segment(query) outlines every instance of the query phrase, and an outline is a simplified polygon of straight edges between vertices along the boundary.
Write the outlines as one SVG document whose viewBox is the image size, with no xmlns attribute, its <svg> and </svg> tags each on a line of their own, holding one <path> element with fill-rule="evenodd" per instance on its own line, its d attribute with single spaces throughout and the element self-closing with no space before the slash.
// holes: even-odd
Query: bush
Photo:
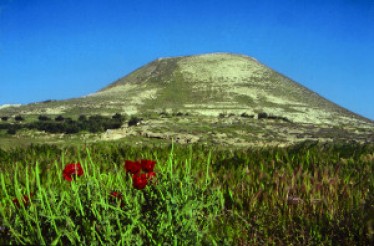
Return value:
<svg viewBox="0 0 374 246">
<path fill-rule="evenodd" d="M 65 125 L 65 133 L 68 134 L 72 134 L 77 133 L 81 130 L 79 126 L 74 121 L 74 124 L 71 124 Z"/>
<path fill-rule="evenodd" d="M 84 115 L 80 115 L 78 119 L 80 121 L 86 121 L 87 119 L 88 118 Z"/>
<path fill-rule="evenodd" d="M 67 118 L 66 117 L 64 121 L 67 123 L 72 123 L 75 121 L 70 117 Z"/>
<path fill-rule="evenodd" d="M 161 112 L 160 115 L 162 117 L 169 117 L 170 116 L 169 113 L 165 112 Z"/>
<path fill-rule="evenodd" d="M 112 119 L 122 122 L 125 120 L 125 117 L 119 113 L 117 113 L 113 115 L 112 118 Z"/>
<path fill-rule="evenodd" d="M 135 116 L 132 116 L 129 121 L 128 124 L 128 126 L 132 126 L 136 125 L 141 122 L 142 119 Z"/>
<path fill-rule="evenodd" d="M 258 119 L 264 118 L 269 119 L 276 120 L 280 120 L 291 123 L 291 121 L 286 117 L 272 115 L 268 115 L 265 113 L 260 113 L 258 117 Z M 261 114 L 263 115 L 260 115 Z"/>
<path fill-rule="evenodd" d="M 258 119 L 268 118 L 268 114 L 264 112 L 260 112 L 262 113 L 258 113 Z"/>
<path fill-rule="evenodd" d="M 287 122 L 292 123 L 287 117 L 280 117 L 283 121 Z"/>
<path fill-rule="evenodd" d="M 181 112 L 176 112 L 178 113 L 173 113 L 173 117 L 174 116 L 180 117 L 185 115 Z"/>
<path fill-rule="evenodd" d="M 41 121 L 48 121 L 51 119 L 45 115 L 39 115 L 38 120 Z"/>
<path fill-rule="evenodd" d="M 2 122 L 3 121 L 6 121 L 10 118 L 6 116 L 2 116 L 4 117 L 1 117 Z"/>
<path fill-rule="evenodd" d="M 105 130 L 102 123 L 101 123 L 97 121 L 87 121 L 87 123 L 82 125 L 84 126 L 80 129 L 87 130 L 92 133 L 93 133 L 103 132 Z"/>
<path fill-rule="evenodd" d="M 15 135 L 17 131 L 16 128 L 11 127 L 11 129 L 10 127 L 7 131 L 7 134 L 14 135 Z"/>
<path fill-rule="evenodd" d="M 241 116 L 241 117 L 246 118 L 254 118 L 254 115 L 250 115 L 246 113 L 242 113 Z"/>
<path fill-rule="evenodd" d="M 18 115 L 16 116 L 15 117 L 15 121 L 19 121 L 17 122 L 21 121 L 24 121 L 24 118 L 22 116 Z"/>
<path fill-rule="evenodd" d="M 60 115 L 56 117 L 55 120 L 55 121 L 60 122 L 64 121 L 65 118 L 61 115 Z"/>
</svg>

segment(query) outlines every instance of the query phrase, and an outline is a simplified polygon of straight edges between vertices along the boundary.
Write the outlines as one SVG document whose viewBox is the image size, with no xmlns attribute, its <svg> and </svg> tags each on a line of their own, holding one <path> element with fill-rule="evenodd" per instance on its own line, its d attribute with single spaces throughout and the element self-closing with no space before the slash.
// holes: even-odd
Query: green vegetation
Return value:
<svg viewBox="0 0 374 246">
<path fill-rule="evenodd" d="M 208 149 L 201 145 L 157 147 L 133 146 L 116 143 L 95 144 L 87 146 L 78 145 L 64 148 L 52 145 L 32 145 L 27 148 L 16 148 L 6 151 L 0 149 L 0 195 L 0 244 L 63 244 L 150 245 L 179 243 L 187 245 L 332 245 L 369 245 L 373 242 L 374 184 L 374 145 L 342 144 L 338 145 L 304 143 L 288 148 Z M 157 184 L 148 186 L 142 190 L 134 189 L 123 167 L 124 160 L 150 159 L 156 161 Z M 84 175 L 69 183 L 62 178 L 62 171 L 67 163 L 82 163 Z M 112 191 L 122 192 L 123 196 L 121 202 L 109 198 Z M 23 195 L 31 195 L 30 199 L 22 204 Z"/>
<path fill-rule="evenodd" d="M 61 115 L 56 117 L 54 121 L 49 117 L 45 115 L 38 115 L 38 121 L 35 121 L 27 123 L 19 123 L 20 119 L 25 120 L 22 116 L 15 117 L 16 123 L 0 123 L 0 129 L 6 129 L 8 134 L 14 135 L 18 130 L 26 128 L 27 129 L 35 129 L 40 131 L 44 131 L 50 133 L 62 133 L 71 134 L 78 133 L 83 131 L 87 131 L 93 133 L 103 132 L 108 129 L 116 129 L 121 127 L 125 120 L 125 117 L 117 113 L 111 117 L 107 117 L 99 115 L 93 115 L 88 118 L 81 115 L 77 122 L 70 118 L 65 118 Z"/>
<path fill-rule="evenodd" d="M 135 116 L 132 116 L 129 121 L 128 124 L 130 126 L 134 126 L 141 122 L 142 118 L 139 118 Z"/>
<path fill-rule="evenodd" d="M 24 120 L 24 118 L 22 116 L 18 115 L 16 116 L 15 117 L 15 121 L 19 122 Z"/>
</svg>

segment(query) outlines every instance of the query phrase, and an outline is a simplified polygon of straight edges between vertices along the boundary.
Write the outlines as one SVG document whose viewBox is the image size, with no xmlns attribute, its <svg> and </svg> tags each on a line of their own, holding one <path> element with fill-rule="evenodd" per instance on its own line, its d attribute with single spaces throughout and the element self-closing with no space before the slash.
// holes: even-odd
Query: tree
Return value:
<svg viewBox="0 0 374 246">
<path fill-rule="evenodd" d="M 64 121 L 67 123 L 73 123 L 74 121 L 71 117 L 67 117 L 67 119 L 66 117 Z"/>
<path fill-rule="evenodd" d="M 65 127 L 65 133 L 67 134 L 71 134 L 78 133 L 80 130 L 79 126 L 75 123 L 71 124 L 67 124 Z"/>
<path fill-rule="evenodd" d="M 56 121 L 60 122 L 64 121 L 65 118 L 61 115 L 60 115 L 56 117 L 55 120 Z"/>
<path fill-rule="evenodd" d="M 16 117 L 15 115 L 15 121 L 19 122 L 24 120 L 24 119 L 21 115 L 17 115 Z"/>
<path fill-rule="evenodd" d="M 128 126 L 132 126 L 136 125 L 141 122 L 142 119 L 135 116 L 132 116 L 129 121 L 128 124 Z"/>
<path fill-rule="evenodd" d="M 44 115 L 39 115 L 38 120 L 41 121 L 49 121 L 50 119 L 48 116 Z"/>
</svg>

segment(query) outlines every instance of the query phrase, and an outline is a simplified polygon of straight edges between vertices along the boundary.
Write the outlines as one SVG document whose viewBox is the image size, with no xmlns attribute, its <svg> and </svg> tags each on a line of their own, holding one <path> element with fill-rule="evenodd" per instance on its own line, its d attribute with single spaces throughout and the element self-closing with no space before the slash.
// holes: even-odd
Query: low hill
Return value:
<svg viewBox="0 0 374 246">
<path fill-rule="evenodd" d="M 239 129 L 244 127 L 242 118 L 249 118 L 259 127 L 258 120 L 269 119 L 263 127 L 267 129 L 273 122 L 292 124 L 292 130 L 309 124 L 314 130 L 293 131 L 298 134 L 318 132 L 320 128 L 336 129 L 341 128 L 352 129 L 342 135 L 348 135 L 354 132 L 360 132 L 363 128 L 369 131 L 360 139 L 372 139 L 374 126 L 372 121 L 341 107 L 294 81 L 262 64 L 255 59 L 247 56 L 225 53 L 214 53 L 192 56 L 174 57 L 157 59 L 127 75 L 95 93 L 79 98 L 59 101 L 53 100 L 25 105 L 11 106 L 0 108 L 0 116 L 13 117 L 17 115 L 36 116 L 41 114 L 50 115 L 62 115 L 66 117 L 77 117 L 82 114 L 89 115 L 101 114 L 106 115 L 112 115 L 116 113 L 139 116 L 145 118 L 151 115 L 170 114 L 189 115 L 189 119 L 185 118 L 185 124 L 191 125 L 198 123 L 209 125 L 206 130 L 199 130 L 201 133 L 212 129 L 214 118 L 222 120 L 227 116 L 237 117 L 237 121 L 232 119 L 226 128 L 235 128 L 233 124 L 241 125 Z M 153 122 L 152 127 L 164 132 L 178 131 L 183 128 L 180 121 L 173 122 L 169 121 Z M 170 126 L 175 125 L 173 129 L 160 130 L 159 126 L 163 126 L 169 122 Z M 334 134 L 331 132 L 324 137 L 334 138 Z M 145 135 L 146 129 L 137 133 Z M 197 131 L 185 130 L 191 134 Z M 286 134 L 288 127 L 282 130 Z"/>
</svg>

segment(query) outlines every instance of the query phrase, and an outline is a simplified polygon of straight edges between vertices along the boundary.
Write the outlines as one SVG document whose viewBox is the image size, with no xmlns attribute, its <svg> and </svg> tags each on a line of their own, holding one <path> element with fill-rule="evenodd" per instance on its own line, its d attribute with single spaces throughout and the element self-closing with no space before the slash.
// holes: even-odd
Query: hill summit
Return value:
<svg viewBox="0 0 374 246">
<path fill-rule="evenodd" d="M 162 111 L 173 112 L 184 112 L 195 113 L 210 116 L 216 116 L 222 113 L 226 113 L 256 115 L 260 113 L 287 117 L 294 122 L 311 123 L 336 123 L 341 122 L 348 123 L 352 121 L 363 121 L 367 120 L 327 100 L 310 90 L 260 63 L 255 59 L 247 56 L 224 53 L 203 54 L 203 55 L 168 58 L 160 58 L 142 67 L 104 88 L 97 93 L 90 95 L 89 99 L 100 98 L 103 103 L 111 105 L 121 104 L 123 111 L 130 113 Z"/>
</svg>

